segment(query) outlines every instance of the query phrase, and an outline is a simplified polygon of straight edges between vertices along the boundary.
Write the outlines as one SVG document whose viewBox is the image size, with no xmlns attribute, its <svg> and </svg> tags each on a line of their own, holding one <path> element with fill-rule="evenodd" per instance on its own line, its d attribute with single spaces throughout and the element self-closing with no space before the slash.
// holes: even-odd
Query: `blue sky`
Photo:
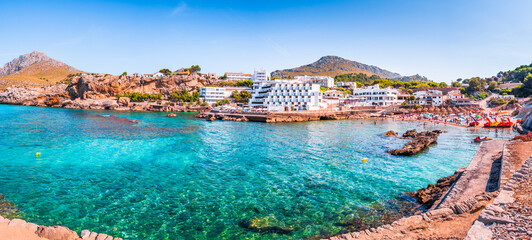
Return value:
<svg viewBox="0 0 532 240">
<path fill-rule="evenodd" d="M 195 64 L 202 66 L 202 72 L 222 73 L 227 71 L 248 72 L 263 68 L 269 71 L 295 67 L 313 62 L 325 55 L 334 55 L 376 66 L 405 75 L 420 74 L 436 81 L 450 81 L 460 77 L 491 76 L 502 70 L 509 70 L 523 64 L 531 64 L 532 57 L 532 0 L 513 1 L 418 0 L 324 1 L 313 0 L 299 1 L 280 0 L 260 1 L 81 1 L 0 1 L 0 63 L 5 63 L 21 54 L 37 50 L 84 71 L 118 74 L 125 71 L 145 73 L 167 68 L 173 70 Z"/>
</svg>

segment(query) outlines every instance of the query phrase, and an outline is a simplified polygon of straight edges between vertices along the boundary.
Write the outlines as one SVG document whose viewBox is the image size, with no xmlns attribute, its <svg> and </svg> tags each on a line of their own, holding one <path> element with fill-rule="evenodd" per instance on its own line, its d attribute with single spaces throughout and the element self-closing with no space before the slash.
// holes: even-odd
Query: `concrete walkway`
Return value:
<svg viewBox="0 0 532 240">
<path fill-rule="evenodd" d="M 472 197 L 486 192 L 490 178 L 492 174 L 492 170 L 500 171 L 500 164 L 498 169 L 492 169 L 493 167 L 497 167 L 495 161 L 500 160 L 502 156 L 503 147 L 507 140 L 491 140 L 493 141 L 482 142 L 478 150 L 468 166 L 458 180 L 440 200 L 434 204 L 433 209 L 445 208 L 450 207 L 456 203 L 467 200 Z"/>
</svg>

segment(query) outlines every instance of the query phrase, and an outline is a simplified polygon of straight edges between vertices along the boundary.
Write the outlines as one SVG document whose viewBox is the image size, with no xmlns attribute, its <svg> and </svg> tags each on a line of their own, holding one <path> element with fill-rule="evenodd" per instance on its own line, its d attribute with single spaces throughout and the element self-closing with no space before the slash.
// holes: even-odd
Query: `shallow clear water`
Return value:
<svg viewBox="0 0 532 240">
<path fill-rule="evenodd" d="M 487 132 L 480 130 L 472 131 L 464 128 L 437 126 L 449 132 L 440 135 L 438 143 L 415 157 L 390 156 L 385 150 L 401 147 L 408 141 L 381 136 L 390 129 L 402 133 L 411 128 L 424 129 L 423 124 L 379 120 L 377 124 L 372 120 L 327 121 L 285 124 L 219 121 L 210 122 L 195 119 L 192 114 L 178 114 L 178 118 L 167 118 L 165 113 L 130 113 L 57 109 L 0 105 L 0 191 L 21 210 L 26 220 L 44 225 L 64 225 L 78 232 L 85 229 L 131 239 L 294 239 L 321 234 L 332 234 L 341 230 L 335 223 L 352 217 L 372 205 L 392 201 L 403 192 L 415 190 L 453 173 L 456 168 L 467 166 L 478 146 L 469 142 L 477 135 L 497 138 L 508 137 L 513 134 L 509 131 Z M 238 222 L 252 218 L 266 219 L 277 226 L 288 227 L 294 230 L 294 235 L 263 234 L 251 232 L 239 227 Z M 136 124 L 105 116 L 110 115 L 141 120 Z M 41 152 L 41 156 L 36 158 L 35 152 Z M 426 130 L 436 129 L 431 124 Z M 369 158 L 364 164 L 361 158 Z"/>
</svg>

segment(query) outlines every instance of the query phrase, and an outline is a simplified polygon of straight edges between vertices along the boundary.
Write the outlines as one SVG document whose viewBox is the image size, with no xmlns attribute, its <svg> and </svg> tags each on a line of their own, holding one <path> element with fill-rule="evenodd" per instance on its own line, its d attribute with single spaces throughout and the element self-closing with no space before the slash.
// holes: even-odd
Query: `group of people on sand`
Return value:
<svg viewBox="0 0 532 240">
<path fill-rule="evenodd" d="M 394 120 L 409 121 L 414 121 L 429 122 L 435 124 L 446 124 L 466 127 L 471 125 L 469 123 L 479 122 L 474 126 L 482 126 L 481 121 L 485 123 L 488 118 L 492 120 L 497 119 L 501 120 L 504 118 L 511 118 L 507 112 L 495 111 L 497 112 L 471 111 L 470 112 L 452 113 L 411 113 L 393 114 L 386 116 Z"/>
</svg>

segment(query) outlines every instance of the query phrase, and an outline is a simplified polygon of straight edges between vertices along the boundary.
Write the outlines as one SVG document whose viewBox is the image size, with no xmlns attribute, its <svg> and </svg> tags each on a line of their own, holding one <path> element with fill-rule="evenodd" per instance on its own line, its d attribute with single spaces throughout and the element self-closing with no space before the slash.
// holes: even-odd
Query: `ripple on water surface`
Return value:
<svg viewBox="0 0 532 240">
<path fill-rule="evenodd" d="M 295 239 L 322 234 L 336 233 L 344 228 L 340 224 L 362 215 L 377 206 L 393 202 L 403 192 L 417 189 L 453 173 L 456 168 L 466 166 L 478 147 L 469 141 L 477 135 L 499 138 L 511 135 L 508 131 L 484 132 L 452 127 L 437 126 L 450 132 L 440 135 L 438 143 L 415 157 L 399 157 L 386 154 L 385 150 L 401 147 L 407 140 L 383 137 L 382 133 L 391 130 L 402 132 L 412 128 L 432 130 L 437 127 L 405 122 L 380 121 L 375 125 L 373 121 L 330 121 L 287 124 L 275 124 L 231 122 L 210 122 L 194 119 L 192 114 L 178 114 L 178 118 L 166 118 L 164 113 L 137 113 L 99 112 L 0 105 L 0 192 L 6 195 L 21 211 L 25 219 L 43 225 L 64 225 L 78 231 L 84 229 L 132 239 Z M 252 232 L 241 227 L 242 221 L 251 220 L 258 224 L 276 226 L 293 231 L 291 235 Z M 138 124 L 112 117 L 101 117 L 105 115 L 141 120 Z M 42 152 L 40 157 L 35 157 L 35 152 Z M 365 164 L 361 158 L 369 158 Z"/>
</svg>

